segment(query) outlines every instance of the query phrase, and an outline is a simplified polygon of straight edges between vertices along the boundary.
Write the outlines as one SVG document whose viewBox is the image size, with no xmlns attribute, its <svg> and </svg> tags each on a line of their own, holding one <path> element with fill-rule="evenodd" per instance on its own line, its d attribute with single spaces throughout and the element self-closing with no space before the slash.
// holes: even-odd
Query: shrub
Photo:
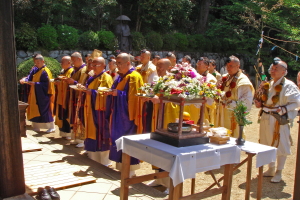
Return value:
<svg viewBox="0 0 300 200">
<path fill-rule="evenodd" d="M 100 45 L 100 49 L 104 48 L 105 49 L 111 50 L 115 50 L 117 45 L 116 46 L 116 41 L 117 41 L 115 36 L 113 32 L 109 31 L 107 31 L 101 30 L 103 31 L 99 31 L 97 32 L 99 39 Z"/>
<path fill-rule="evenodd" d="M 205 48 L 204 49 L 205 42 L 205 38 L 204 36 L 200 34 L 197 34 L 192 36 L 194 38 L 194 42 L 195 42 L 193 46 L 193 49 L 198 50 L 202 50 L 202 52 Z"/>
<path fill-rule="evenodd" d="M 174 34 L 166 34 L 164 35 L 163 36 L 163 50 L 172 51 L 174 51 L 176 47 L 177 43 L 178 42 L 176 36 L 175 38 Z"/>
<path fill-rule="evenodd" d="M 212 44 L 211 40 L 207 37 L 205 37 L 204 44 L 203 45 L 204 49 L 203 50 L 207 52 L 211 52 L 212 50 L 213 45 Z"/>
<path fill-rule="evenodd" d="M 23 23 L 19 29 L 16 29 L 15 37 L 16 41 L 16 45 L 17 49 L 28 50 L 34 50 L 37 46 L 37 34 L 35 29 L 31 27 L 30 27 L 29 23 Z"/>
<path fill-rule="evenodd" d="M 186 35 L 181 33 L 175 33 L 174 35 L 177 40 L 176 50 L 183 51 L 185 51 L 187 48 L 189 43 Z"/>
<path fill-rule="evenodd" d="M 79 43 L 82 48 L 87 49 L 97 49 L 99 45 L 99 38 L 97 34 L 98 33 L 96 33 L 92 31 L 87 31 L 83 33 L 82 33 L 79 38 Z"/>
<path fill-rule="evenodd" d="M 17 68 L 17 74 L 18 80 L 28 75 L 32 67 L 33 65 L 34 67 L 34 63 L 32 58 L 25 60 L 18 65 Z M 61 67 L 60 63 L 56 60 L 50 57 L 44 57 L 45 63 L 45 65 L 49 68 L 52 73 L 53 77 L 57 77 L 59 74 L 61 70 Z"/>
<path fill-rule="evenodd" d="M 221 52 L 222 50 L 222 45 L 221 40 L 217 39 L 213 39 L 212 41 L 211 39 L 212 44 L 212 48 L 213 52 Z"/>
<path fill-rule="evenodd" d="M 131 33 L 132 39 L 132 46 L 133 50 L 139 51 L 140 50 L 146 48 L 146 41 L 142 33 L 138 32 L 133 32 Z"/>
<path fill-rule="evenodd" d="M 151 49 L 152 50 L 161 50 L 161 49 L 163 45 L 163 41 L 161 35 L 153 31 L 150 32 L 145 36 L 147 47 Z"/>
<path fill-rule="evenodd" d="M 43 25 L 43 26 L 39 28 L 37 32 L 38 34 L 38 40 L 41 44 L 42 46 L 48 50 L 50 50 L 57 49 L 58 45 L 57 40 L 57 33 L 55 29 L 55 28 L 50 25 Z"/>
<path fill-rule="evenodd" d="M 57 28 L 58 40 L 59 46 L 60 44 L 61 49 L 73 49 L 77 46 L 79 37 L 78 32 L 78 30 L 72 27 L 65 25 L 59 25 Z"/>
</svg>

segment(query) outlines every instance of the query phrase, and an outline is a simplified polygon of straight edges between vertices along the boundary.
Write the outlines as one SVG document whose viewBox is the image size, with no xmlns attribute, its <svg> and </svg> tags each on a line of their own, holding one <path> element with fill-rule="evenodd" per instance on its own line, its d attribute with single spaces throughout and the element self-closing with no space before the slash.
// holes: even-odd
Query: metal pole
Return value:
<svg viewBox="0 0 300 200">
<path fill-rule="evenodd" d="M 23 163 L 20 132 L 19 117 L 16 68 L 16 56 L 14 36 L 13 11 L 13 4 L 12 0 L 1 0 L 0 4 L 0 76 L 0 145 L 1 149 L 0 154 L 0 198 L 6 198 L 24 194 L 25 192 L 25 187 Z"/>
</svg>

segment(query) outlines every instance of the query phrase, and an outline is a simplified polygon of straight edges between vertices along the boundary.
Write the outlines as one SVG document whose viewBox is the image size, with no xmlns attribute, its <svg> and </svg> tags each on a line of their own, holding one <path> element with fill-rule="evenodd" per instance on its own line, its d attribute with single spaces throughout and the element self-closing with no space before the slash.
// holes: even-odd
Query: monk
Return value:
<svg viewBox="0 0 300 200">
<path fill-rule="evenodd" d="M 130 60 L 130 56 L 126 53 L 122 53 L 117 56 L 116 61 L 119 72 L 119 77 L 115 81 L 112 87 L 112 92 L 109 92 L 106 103 L 106 119 L 109 126 L 109 130 L 111 135 L 111 144 L 109 159 L 117 163 L 117 169 L 121 170 L 122 155 L 122 151 L 117 151 L 116 145 L 115 141 L 123 136 L 128 135 L 136 134 L 137 130 L 137 125 L 135 124 L 135 120 L 137 116 L 137 109 L 135 109 L 137 104 L 137 96 L 138 90 L 143 84 L 143 80 L 141 76 L 132 66 Z M 135 170 L 139 168 L 139 160 L 131 157 L 131 163 L 130 176 L 135 175 Z"/>
<path fill-rule="evenodd" d="M 26 84 L 30 85 L 30 89 L 28 97 L 28 103 L 29 105 L 27 109 L 27 119 L 32 122 L 33 130 L 38 132 L 42 129 L 47 129 L 48 134 L 55 131 L 53 115 L 53 110 L 54 96 L 55 92 L 53 83 L 50 82 L 50 79 L 52 79 L 52 74 L 50 70 L 46 66 L 42 55 L 39 54 L 35 56 L 34 61 L 35 65 L 30 72 L 28 76 L 21 79 L 20 82 L 22 84 Z"/>
<path fill-rule="evenodd" d="M 87 90 L 83 90 L 86 94 L 84 106 L 85 135 L 86 138 L 84 147 L 88 154 L 90 158 L 104 165 L 109 165 L 110 163 L 108 158 L 109 154 L 110 142 L 110 136 L 108 131 L 104 131 L 106 94 L 105 96 L 103 92 L 102 93 L 99 87 L 107 88 L 111 88 L 113 81 L 111 76 L 105 72 L 105 59 L 102 57 L 98 57 L 92 60 L 92 67 L 94 72 L 94 76 L 90 77 L 87 82 L 86 85 Z M 98 87 L 100 91 L 98 91 Z"/>
<path fill-rule="evenodd" d="M 88 75 L 86 73 L 86 65 L 83 61 L 81 54 L 78 52 L 74 52 L 71 56 L 72 64 L 74 68 L 74 70 L 70 78 L 67 78 L 66 81 L 69 85 L 74 85 L 79 84 L 77 83 L 83 84 Z M 79 94 L 79 92 L 77 92 L 70 88 L 70 93 L 66 95 L 69 95 L 69 114 L 68 120 L 71 128 L 71 130 L 74 123 L 76 111 L 77 103 L 77 98 Z M 60 135 L 65 138 L 69 140 L 71 140 L 71 132 L 66 132 L 60 131 Z"/>
<path fill-rule="evenodd" d="M 61 61 L 61 64 L 62 70 L 60 74 L 61 79 L 56 79 L 55 83 L 56 87 L 56 95 L 55 108 L 55 112 L 56 118 L 55 123 L 59 128 L 60 132 L 69 133 L 70 133 L 70 125 L 68 119 L 68 112 L 69 94 L 68 96 L 69 90 L 69 86 L 67 82 L 65 80 L 66 78 L 70 78 L 73 72 L 74 72 L 74 68 L 71 65 L 71 57 L 69 56 L 64 56 Z"/>
<path fill-rule="evenodd" d="M 151 55 L 151 53 L 147 50 L 145 49 L 141 51 L 141 56 L 140 54 L 142 64 L 136 67 L 136 71 L 140 73 L 143 79 L 143 83 L 151 84 L 157 76 L 156 66 L 150 61 Z M 153 107 L 153 103 L 147 101 L 143 103 L 142 110 L 143 108 L 142 121 L 143 128 L 142 132 L 144 133 L 148 133 L 155 130 L 152 129 L 152 119 Z"/>
</svg>

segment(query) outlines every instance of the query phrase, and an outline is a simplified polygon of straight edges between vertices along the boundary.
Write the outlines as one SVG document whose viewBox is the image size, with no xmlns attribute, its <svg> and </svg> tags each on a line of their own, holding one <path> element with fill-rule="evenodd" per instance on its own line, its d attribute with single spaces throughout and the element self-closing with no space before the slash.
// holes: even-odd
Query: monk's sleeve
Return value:
<svg viewBox="0 0 300 200">
<path fill-rule="evenodd" d="M 130 120 L 135 120 L 138 114 L 138 109 L 136 108 L 138 104 L 138 96 L 135 95 L 137 94 L 139 89 L 143 84 L 143 80 L 138 76 L 133 76 L 130 80 L 129 85 L 128 102 L 129 116 Z"/>
</svg>

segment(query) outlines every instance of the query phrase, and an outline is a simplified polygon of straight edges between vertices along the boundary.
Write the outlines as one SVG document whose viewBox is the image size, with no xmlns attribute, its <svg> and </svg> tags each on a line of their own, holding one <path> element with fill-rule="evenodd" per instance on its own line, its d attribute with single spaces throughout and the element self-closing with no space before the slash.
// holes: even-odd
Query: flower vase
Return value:
<svg viewBox="0 0 300 200">
<path fill-rule="evenodd" d="M 236 140 L 236 144 L 239 145 L 244 145 L 245 141 L 242 136 L 243 136 L 243 130 L 244 126 L 239 125 L 239 136 Z"/>
</svg>

